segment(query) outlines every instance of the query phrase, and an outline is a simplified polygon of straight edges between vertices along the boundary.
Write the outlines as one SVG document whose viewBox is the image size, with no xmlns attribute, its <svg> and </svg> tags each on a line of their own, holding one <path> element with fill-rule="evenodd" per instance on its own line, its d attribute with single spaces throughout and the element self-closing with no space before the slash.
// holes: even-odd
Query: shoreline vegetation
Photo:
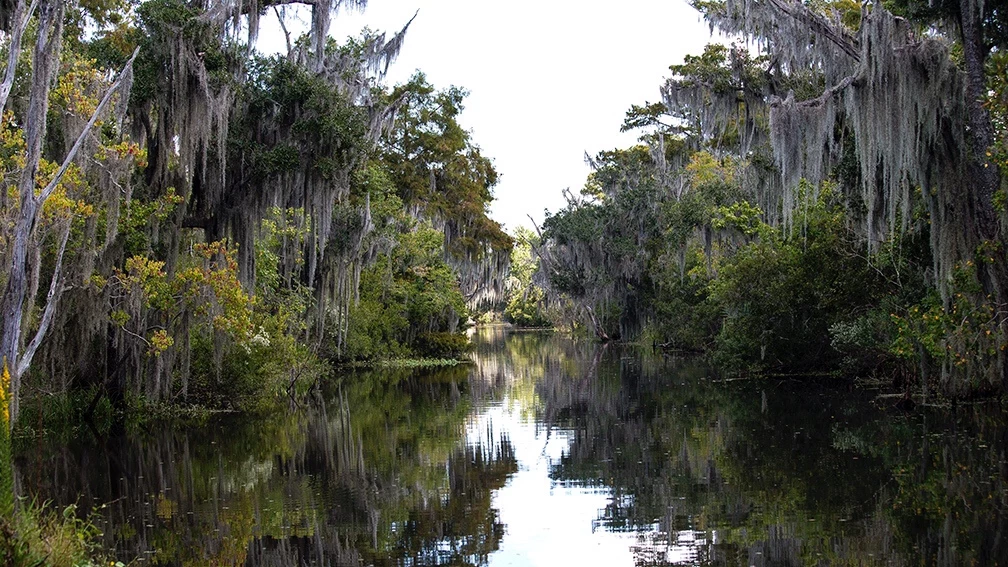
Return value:
<svg viewBox="0 0 1008 567">
<path fill-rule="evenodd" d="M 373 361 L 355 362 L 350 364 L 348 368 L 361 369 L 378 369 L 387 368 L 400 369 L 421 368 L 444 367 L 451 367 L 463 364 L 472 364 L 472 361 L 468 359 L 446 358 L 397 358 L 393 359 L 381 359 Z"/>
<path fill-rule="evenodd" d="M 460 119 L 467 94 L 460 86 L 432 85 L 421 71 L 401 85 L 385 85 L 383 71 L 397 56 L 411 23 L 389 36 L 371 30 L 339 43 L 325 34 L 341 3 L 321 0 L 304 9 L 312 23 L 300 38 L 288 38 L 286 53 L 266 57 L 255 49 L 259 19 L 244 2 L 15 0 L 0 17 L 7 57 L 0 93 L 0 264 L 0 347 L 2 423 L 0 553 L 13 564 L 30 531 L 58 541 L 64 531 L 88 533 L 64 512 L 16 502 L 12 458 L 31 438 L 142 429 L 160 418 L 201 424 L 223 415 L 266 416 L 359 369 L 407 370 L 467 365 L 469 320 L 503 320 L 517 331 L 546 328 L 599 340 L 702 354 L 724 377 L 839 377 L 855 383 L 884 383 L 909 406 L 1002 397 L 1008 390 L 1008 25 L 1005 7 L 971 0 L 925 5 L 915 0 L 891 0 L 880 4 L 710 1 L 693 2 L 712 27 L 761 47 L 714 45 L 671 66 L 659 100 L 632 106 L 621 129 L 639 133 L 638 145 L 596 153 L 582 191 L 565 190 L 566 205 L 531 230 L 519 226 L 511 234 L 487 215 L 499 174 Z M 279 18 L 293 18 L 293 0 L 268 3 Z"/>
</svg>

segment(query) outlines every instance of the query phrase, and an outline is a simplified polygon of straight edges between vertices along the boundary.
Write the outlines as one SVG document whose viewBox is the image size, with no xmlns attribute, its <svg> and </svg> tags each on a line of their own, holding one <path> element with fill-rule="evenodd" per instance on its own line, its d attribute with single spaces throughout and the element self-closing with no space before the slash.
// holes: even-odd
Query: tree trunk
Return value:
<svg viewBox="0 0 1008 567">
<path fill-rule="evenodd" d="M 42 198 L 35 195 L 36 177 L 45 131 L 48 106 L 48 97 L 58 65 L 62 37 L 63 1 L 44 0 L 39 7 L 38 34 L 34 52 L 28 111 L 25 121 L 26 163 L 18 185 L 21 204 L 12 244 L 10 272 L 1 305 L 3 335 L 0 339 L 0 357 L 5 358 L 11 374 L 10 393 L 10 422 L 12 429 L 18 418 L 21 379 L 20 354 L 24 308 L 27 285 L 29 241 L 34 230 Z"/>
<path fill-rule="evenodd" d="M 24 353 L 22 353 L 24 315 L 28 280 L 29 249 L 40 211 L 74 161 L 98 119 L 110 102 L 114 93 L 119 90 L 139 51 L 138 47 L 95 109 L 89 121 L 65 156 L 61 165 L 43 189 L 36 194 L 38 167 L 41 159 L 49 97 L 59 65 L 65 4 L 59 0 L 42 0 L 39 10 L 38 33 L 34 51 L 28 110 L 24 122 L 26 148 L 25 163 L 18 186 L 21 201 L 12 241 L 10 273 L 0 306 L 2 336 L 0 336 L 0 357 L 7 362 L 11 376 L 10 391 L 10 427 L 13 428 L 19 415 L 21 379 L 46 333 L 59 298 L 62 294 L 61 268 L 71 225 L 66 226 L 59 249 L 44 312 L 35 334 Z"/>
<path fill-rule="evenodd" d="M 589 317 L 595 333 L 600 342 L 606 343 L 610 341 L 611 339 L 602 324 L 596 316 L 593 309 L 590 307 L 586 307 L 586 311 Z"/>
<path fill-rule="evenodd" d="M 1004 288 L 1008 280 L 1008 267 L 1004 255 L 1006 244 L 1000 230 L 998 214 L 994 207 L 993 196 L 1000 186 L 1000 173 L 996 163 L 990 160 L 988 151 L 995 142 L 993 123 L 984 102 L 987 91 L 985 66 L 988 53 L 983 40 L 983 2 L 979 0 L 960 0 L 960 27 L 962 35 L 963 57 L 966 73 L 966 102 L 968 113 L 967 149 L 968 153 L 967 172 L 970 189 L 968 204 L 972 218 L 966 220 L 967 237 L 978 245 L 985 243 L 997 246 L 999 251 L 993 262 L 976 261 L 978 276 L 986 294 L 993 298 L 995 310 L 1008 303 L 1008 291 Z M 1004 351 L 998 350 L 1001 384 L 1008 390 L 1008 364 Z M 999 320 L 1004 318 L 1001 313 L 995 313 Z M 1008 330 L 1002 323 L 1002 331 Z"/>
<path fill-rule="evenodd" d="M 19 406 L 21 374 L 19 370 L 20 362 L 21 333 L 24 311 L 24 302 L 27 286 L 27 268 L 28 242 L 34 223 L 38 204 L 30 191 L 31 197 L 23 198 L 11 253 L 12 259 L 10 272 L 2 304 L 3 328 L 3 335 L 0 339 L 0 355 L 7 363 L 10 376 L 10 393 L 9 404 L 11 429 L 16 422 L 19 414 Z"/>
<path fill-rule="evenodd" d="M 994 141 L 994 131 L 990 115 L 983 103 L 987 91 L 985 67 L 987 51 L 983 44 L 982 3 L 977 0 L 962 0 L 960 6 L 963 55 L 967 78 L 966 87 L 966 101 L 968 112 L 967 148 L 970 153 L 968 166 L 970 176 L 974 183 L 974 194 L 972 202 L 979 235 L 986 240 L 996 239 L 999 233 L 997 215 L 993 207 L 993 194 L 1000 186 L 1000 177 L 997 165 L 988 159 L 988 152 Z"/>
</svg>

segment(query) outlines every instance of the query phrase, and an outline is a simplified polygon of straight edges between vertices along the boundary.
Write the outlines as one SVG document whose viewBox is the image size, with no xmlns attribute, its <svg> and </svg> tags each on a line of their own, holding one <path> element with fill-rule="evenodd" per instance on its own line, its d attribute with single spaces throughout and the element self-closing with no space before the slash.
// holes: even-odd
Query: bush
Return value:
<svg viewBox="0 0 1008 567">
<path fill-rule="evenodd" d="M 268 409 L 273 401 L 287 394 L 289 387 L 299 392 L 325 373 L 325 366 L 307 346 L 294 344 L 288 345 L 272 342 L 255 343 L 248 347 L 237 345 L 227 345 L 214 349 L 211 339 L 201 335 L 193 339 L 193 355 L 188 402 L 206 408 L 257 412 Z"/>
<path fill-rule="evenodd" d="M 849 227 L 841 205 L 834 200 L 832 192 L 824 188 L 818 200 L 796 215 L 794 233 L 786 237 L 765 233 L 725 261 L 711 287 L 711 298 L 724 314 L 722 326 L 716 338 L 718 361 L 731 368 L 754 370 L 776 370 L 799 372 L 835 367 L 840 361 L 840 352 L 833 348 L 834 338 L 857 340 L 859 335 L 869 331 L 864 325 L 852 326 L 859 316 L 878 303 L 887 286 L 867 260 L 867 256 Z"/>
<path fill-rule="evenodd" d="M 460 333 L 436 332 L 420 334 L 416 341 L 416 348 L 419 354 L 426 357 L 441 358 L 458 358 L 463 356 L 470 350 L 471 346 L 467 337 Z"/>
<path fill-rule="evenodd" d="M 674 350 L 701 352 L 707 351 L 711 346 L 720 326 L 720 319 L 723 314 L 719 306 L 709 300 L 710 277 L 706 273 L 704 266 L 705 260 L 701 250 L 695 248 L 687 256 L 687 269 L 680 272 L 678 265 L 666 266 L 662 272 L 654 314 L 654 334 L 652 340 Z"/>
</svg>

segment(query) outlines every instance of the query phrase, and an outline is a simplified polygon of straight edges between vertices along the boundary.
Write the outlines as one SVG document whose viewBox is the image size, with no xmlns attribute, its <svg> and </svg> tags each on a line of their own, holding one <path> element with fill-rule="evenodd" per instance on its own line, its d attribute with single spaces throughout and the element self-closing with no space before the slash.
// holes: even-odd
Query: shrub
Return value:
<svg viewBox="0 0 1008 567">
<path fill-rule="evenodd" d="M 458 358 L 464 356 L 470 349 L 470 344 L 468 338 L 464 335 L 460 333 L 436 332 L 420 334 L 416 341 L 416 348 L 422 356 L 438 358 Z"/>
</svg>

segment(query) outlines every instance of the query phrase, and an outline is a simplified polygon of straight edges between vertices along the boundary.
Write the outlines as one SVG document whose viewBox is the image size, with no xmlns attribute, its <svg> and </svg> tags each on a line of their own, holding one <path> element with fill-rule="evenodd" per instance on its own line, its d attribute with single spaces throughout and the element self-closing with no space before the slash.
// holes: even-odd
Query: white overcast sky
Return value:
<svg viewBox="0 0 1008 567">
<path fill-rule="evenodd" d="M 460 120 L 500 174 L 490 215 L 511 230 L 518 225 L 530 226 L 527 214 L 540 224 L 546 208 L 553 213 L 563 206 L 562 190 L 568 187 L 576 193 L 583 185 L 588 172 L 583 154 L 632 145 L 637 135 L 618 132 L 630 104 L 659 101 L 659 89 L 671 64 L 681 63 L 684 55 L 701 52 L 705 44 L 714 41 L 698 13 L 683 0 L 626 0 L 603 2 L 595 0 L 370 0 L 363 13 L 342 13 L 334 19 L 330 34 L 340 40 L 357 35 L 364 26 L 393 35 L 419 10 L 407 34 L 401 54 L 388 73 L 386 84 L 403 83 L 419 68 L 438 89 L 456 85 L 470 91 Z M 264 18 L 260 48 L 284 43 Z"/>
</svg>

